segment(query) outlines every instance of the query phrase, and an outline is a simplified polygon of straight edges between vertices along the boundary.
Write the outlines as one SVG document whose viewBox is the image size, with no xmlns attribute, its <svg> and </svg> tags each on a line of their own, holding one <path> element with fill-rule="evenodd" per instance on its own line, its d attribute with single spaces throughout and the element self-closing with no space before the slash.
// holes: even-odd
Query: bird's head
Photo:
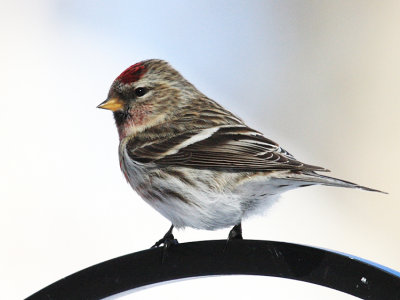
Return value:
<svg viewBox="0 0 400 300">
<path fill-rule="evenodd" d="M 190 95 L 198 91 L 166 62 L 161 60 L 152 59 L 140 62 L 133 65 L 128 68 L 117 77 L 111 87 L 107 99 L 97 107 L 113 111 L 115 120 L 121 139 L 127 136 L 167 121 L 173 117 L 176 112 L 190 100 L 186 95 Z"/>
</svg>

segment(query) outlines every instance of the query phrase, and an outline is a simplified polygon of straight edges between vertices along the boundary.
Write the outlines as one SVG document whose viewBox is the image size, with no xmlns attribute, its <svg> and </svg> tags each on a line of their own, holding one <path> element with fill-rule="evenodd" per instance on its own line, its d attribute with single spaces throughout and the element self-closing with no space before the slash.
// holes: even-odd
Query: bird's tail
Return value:
<svg viewBox="0 0 400 300">
<path fill-rule="evenodd" d="M 354 188 L 369 191 L 382 193 L 386 194 L 388 193 L 378 190 L 363 186 L 347 181 L 328 176 L 322 175 L 315 172 L 305 172 L 300 174 L 296 174 L 293 179 L 297 181 L 297 180 L 305 184 L 311 184 L 311 185 L 315 184 L 319 184 L 329 186 L 343 187 L 350 188 Z"/>
</svg>

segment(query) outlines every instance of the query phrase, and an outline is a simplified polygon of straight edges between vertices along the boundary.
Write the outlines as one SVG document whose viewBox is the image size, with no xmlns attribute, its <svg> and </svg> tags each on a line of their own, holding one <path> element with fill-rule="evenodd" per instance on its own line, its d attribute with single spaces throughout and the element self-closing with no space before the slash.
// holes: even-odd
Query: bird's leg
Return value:
<svg viewBox="0 0 400 300">
<path fill-rule="evenodd" d="M 233 240 L 243 240 L 242 231 L 242 229 L 241 222 L 239 223 L 233 227 L 229 233 L 228 237 L 228 241 Z"/>
<path fill-rule="evenodd" d="M 232 240 L 243 240 L 242 231 L 241 222 L 239 223 L 233 227 L 229 233 L 228 237 L 225 244 L 224 251 L 224 252 L 226 251 L 228 247 L 228 243 Z"/>
<path fill-rule="evenodd" d="M 175 239 L 173 234 L 172 233 L 174 226 L 175 225 L 171 225 L 171 226 L 163 238 L 156 242 L 151 248 L 156 248 L 161 246 L 162 244 L 165 249 L 174 244 L 178 244 L 178 243 L 177 239 Z"/>
</svg>

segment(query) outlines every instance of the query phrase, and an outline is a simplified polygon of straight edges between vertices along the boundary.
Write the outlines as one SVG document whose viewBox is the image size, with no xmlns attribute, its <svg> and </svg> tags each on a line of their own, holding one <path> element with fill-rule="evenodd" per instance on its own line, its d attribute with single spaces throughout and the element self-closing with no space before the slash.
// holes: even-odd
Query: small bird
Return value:
<svg viewBox="0 0 400 300">
<path fill-rule="evenodd" d="M 173 228 L 191 227 L 199 229 L 212 230 L 234 226 L 229 234 L 228 239 L 243 239 L 241 224 L 243 219 L 266 209 L 275 201 L 278 195 L 291 189 L 313 185 L 322 185 L 352 188 L 378 192 L 380 191 L 317 173 L 329 171 L 324 168 L 303 163 L 299 161 L 273 141 L 267 138 L 260 132 L 249 127 L 239 118 L 199 91 L 178 72 L 163 60 L 151 59 L 134 64 L 120 74 L 112 84 L 106 100 L 97 107 L 112 110 L 119 135 L 119 160 L 121 170 L 132 187 L 143 199 L 172 223 L 168 233 L 153 246 L 168 245 L 177 242 L 172 233 Z"/>
</svg>

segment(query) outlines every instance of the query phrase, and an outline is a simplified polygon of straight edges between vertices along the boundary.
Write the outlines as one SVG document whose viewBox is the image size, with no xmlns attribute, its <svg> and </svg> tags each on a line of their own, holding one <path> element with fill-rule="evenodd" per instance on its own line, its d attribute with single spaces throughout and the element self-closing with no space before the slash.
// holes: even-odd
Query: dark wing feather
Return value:
<svg viewBox="0 0 400 300">
<path fill-rule="evenodd" d="M 211 132 L 202 136 L 205 130 L 201 129 L 193 132 L 189 132 L 161 141 L 139 147 L 135 147 L 134 143 L 128 146 L 130 158 L 141 163 L 155 163 L 158 167 L 178 166 L 201 169 L 220 170 L 240 172 L 245 171 L 295 170 L 302 171 L 329 171 L 320 167 L 304 164 L 298 161 L 291 155 L 274 142 L 268 139 L 258 132 L 245 126 L 226 126 L 215 129 L 215 132 Z"/>
</svg>

